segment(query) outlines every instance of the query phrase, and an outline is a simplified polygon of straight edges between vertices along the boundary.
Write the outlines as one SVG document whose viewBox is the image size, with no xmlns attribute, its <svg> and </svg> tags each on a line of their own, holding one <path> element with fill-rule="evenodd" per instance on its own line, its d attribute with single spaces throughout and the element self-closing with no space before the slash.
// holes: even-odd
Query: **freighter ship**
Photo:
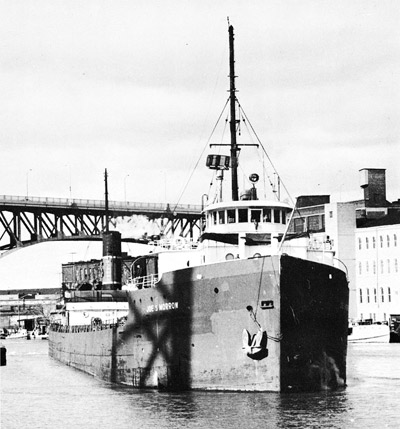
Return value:
<svg viewBox="0 0 400 429">
<path fill-rule="evenodd" d="M 204 228 L 199 240 L 195 243 L 182 237 L 154 242 L 149 253 L 140 257 L 132 267 L 132 278 L 129 284 L 121 285 L 121 254 L 120 233 L 106 230 L 103 235 L 103 275 L 102 290 L 81 292 L 71 291 L 65 293 L 65 318 L 52 325 L 49 335 L 49 354 L 59 361 L 105 380 L 135 387 L 181 390 L 192 389 L 237 391 L 305 391 L 345 387 L 348 322 L 348 283 L 345 272 L 335 265 L 334 253 L 329 242 L 315 246 L 312 237 L 287 235 L 287 230 L 293 208 L 284 202 L 257 199 L 257 174 L 251 175 L 252 188 L 239 199 L 237 173 L 239 146 L 236 137 L 236 103 L 233 26 L 229 26 L 230 66 L 230 156 L 208 155 L 207 164 L 222 179 L 224 171 L 230 169 L 232 181 L 232 200 L 224 201 L 220 198 L 204 208 Z"/>
</svg>

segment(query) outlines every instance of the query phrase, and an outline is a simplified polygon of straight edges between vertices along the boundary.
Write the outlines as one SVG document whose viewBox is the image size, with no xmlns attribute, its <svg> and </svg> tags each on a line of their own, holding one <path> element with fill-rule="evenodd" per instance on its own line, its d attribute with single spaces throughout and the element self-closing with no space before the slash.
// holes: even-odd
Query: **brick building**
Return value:
<svg viewBox="0 0 400 429">
<path fill-rule="evenodd" d="M 96 289 L 100 289 L 102 284 L 103 272 L 102 259 L 93 259 L 89 261 L 70 262 L 62 265 L 62 285 L 64 289 L 91 290 Z M 123 252 L 122 257 L 121 269 L 122 279 L 121 284 L 125 285 L 131 282 L 132 278 L 132 266 L 134 262 L 139 260 L 140 257 L 129 256 Z"/>
</svg>

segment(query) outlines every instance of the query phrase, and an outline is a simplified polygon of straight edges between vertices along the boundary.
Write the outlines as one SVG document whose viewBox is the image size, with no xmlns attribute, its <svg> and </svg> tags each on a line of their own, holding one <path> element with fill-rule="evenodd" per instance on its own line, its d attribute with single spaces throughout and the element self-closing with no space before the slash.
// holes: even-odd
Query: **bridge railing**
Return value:
<svg viewBox="0 0 400 429">
<path fill-rule="evenodd" d="M 38 207 L 42 206 L 53 207 L 59 207 L 63 208 L 70 207 L 86 209 L 91 209 L 96 208 L 101 209 L 105 209 L 105 204 L 104 200 L 81 199 L 69 199 L 46 197 L 18 196 L 0 195 L 0 205 L 19 205 L 27 207 Z M 183 213 L 201 214 L 201 205 L 185 204 L 173 205 L 162 203 L 129 202 L 113 201 L 109 201 L 108 205 L 110 210 L 154 212 L 171 211 L 179 213 Z"/>
</svg>

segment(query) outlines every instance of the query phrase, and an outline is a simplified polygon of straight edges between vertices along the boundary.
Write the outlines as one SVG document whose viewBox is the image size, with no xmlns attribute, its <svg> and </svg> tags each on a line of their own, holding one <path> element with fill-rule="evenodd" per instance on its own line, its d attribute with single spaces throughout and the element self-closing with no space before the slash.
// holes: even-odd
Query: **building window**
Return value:
<svg viewBox="0 0 400 429">
<path fill-rule="evenodd" d="M 382 249 L 383 245 L 383 236 L 380 236 L 380 246 Z"/>
<path fill-rule="evenodd" d="M 398 235 L 394 234 L 394 247 L 397 247 L 397 236 Z"/>
<path fill-rule="evenodd" d="M 374 288 L 374 302 L 377 303 L 377 290 L 378 289 Z"/>
<path fill-rule="evenodd" d="M 388 302 L 391 302 L 391 290 L 389 286 L 388 289 Z"/>
<path fill-rule="evenodd" d="M 369 240 L 367 236 L 366 239 L 366 249 L 369 249 Z"/>
<path fill-rule="evenodd" d="M 333 218 L 333 211 L 329 211 L 329 217 L 332 218 Z"/>
<path fill-rule="evenodd" d="M 369 264 L 367 260 L 366 262 L 366 271 L 368 274 L 369 270 Z"/>
<path fill-rule="evenodd" d="M 373 274 L 376 274 L 376 263 L 377 262 L 373 261 Z"/>
<path fill-rule="evenodd" d="M 360 261 L 359 263 L 359 275 L 363 274 L 362 273 L 362 265 Z"/>
<path fill-rule="evenodd" d="M 395 268 L 395 271 L 397 274 L 398 270 L 398 261 L 396 257 L 394 264 Z"/>
<path fill-rule="evenodd" d="M 360 251 L 362 247 L 361 241 L 361 238 L 358 239 L 358 245 Z"/>
<path fill-rule="evenodd" d="M 388 234 L 387 237 L 387 247 L 390 247 L 390 238 Z"/>
<path fill-rule="evenodd" d="M 363 301 L 362 296 L 362 289 L 359 289 L 359 295 L 360 303 L 364 302 Z"/>
<path fill-rule="evenodd" d="M 384 264 L 382 259 L 380 262 L 381 270 L 381 274 L 383 274 L 384 270 Z"/>
<path fill-rule="evenodd" d="M 373 248 L 375 248 L 376 244 L 376 240 L 374 236 L 372 239 Z"/>
<path fill-rule="evenodd" d="M 295 218 L 294 221 L 294 232 L 296 233 L 300 233 L 304 232 L 304 219 L 300 218 Z"/>
<path fill-rule="evenodd" d="M 370 299 L 369 288 L 366 289 L 367 295 L 367 303 L 371 302 L 370 301 Z"/>
<path fill-rule="evenodd" d="M 381 288 L 381 301 L 384 302 L 384 290 L 385 289 Z"/>
<path fill-rule="evenodd" d="M 388 275 L 390 272 L 390 261 L 391 260 L 387 259 L 387 267 Z"/>
<path fill-rule="evenodd" d="M 307 224 L 307 231 L 318 231 L 319 227 L 319 220 L 318 215 L 312 215 L 314 216 L 309 216 L 306 218 Z"/>
</svg>

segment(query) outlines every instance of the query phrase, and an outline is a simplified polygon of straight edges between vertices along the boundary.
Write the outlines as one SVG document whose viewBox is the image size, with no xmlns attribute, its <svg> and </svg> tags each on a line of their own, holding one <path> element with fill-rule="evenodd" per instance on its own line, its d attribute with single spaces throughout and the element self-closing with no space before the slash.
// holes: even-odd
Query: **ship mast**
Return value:
<svg viewBox="0 0 400 429">
<path fill-rule="evenodd" d="M 230 156 L 220 155 L 208 155 L 206 165 L 211 169 L 218 170 L 218 175 L 217 180 L 221 181 L 219 200 L 222 201 L 222 190 L 223 170 L 231 169 L 231 181 L 232 201 L 239 201 L 238 176 L 238 157 L 240 150 L 239 146 L 254 146 L 258 147 L 258 144 L 238 144 L 237 141 L 237 133 L 236 133 L 238 121 L 236 118 L 236 106 L 237 100 L 236 96 L 235 77 L 234 64 L 235 66 L 234 51 L 234 30 L 232 25 L 229 25 L 229 61 L 230 95 L 229 99 L 230 103 L 230 134 L 231 140 L 229 144 L 222 143 L 216 144 L 210 144 L 210 146 L 230 146 Z"/>
<path fill-rule="evenodd" d="M 234 56 L 234 30 L 232 25 L 229 25 L 229 66 L 230 88 L 230 128 L 231 142 L 230 146 L 231 164 L 231 170 L 232 201 L 239 201 L 238 188 L 238 175 L 237 171 L 238 161 L 238 148 L 236 136 L 236 128 L 237 124 L 236 117 L 236 96 L 234 63 L 235 65 Z"/>
<path fill-rule="evenodd" d="M 109 231 L 109 215 L 108 196 L 108 178 L 107 169 L 105 169 L 104 177 L 105 185 L 105 232 L 108 233 Z"/>
</svg>

